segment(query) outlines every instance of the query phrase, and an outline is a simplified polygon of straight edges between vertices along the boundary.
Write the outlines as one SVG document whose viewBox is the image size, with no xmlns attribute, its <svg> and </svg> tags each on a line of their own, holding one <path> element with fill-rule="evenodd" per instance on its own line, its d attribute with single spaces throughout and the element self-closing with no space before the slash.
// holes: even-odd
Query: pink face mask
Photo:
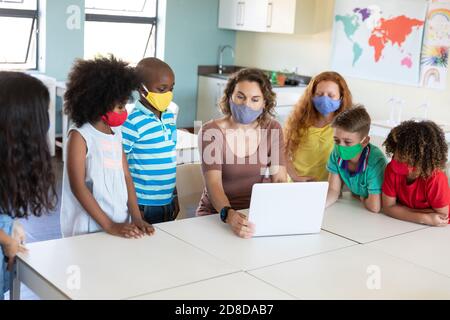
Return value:
<svg viewBox="0 0 450 320">
<path fill-rule="evenodd" d="M 111 127 L 116 127 L 120 126 L 126 121 L 127 117 L 127 110 L 126 110 L 121 113 L 118 113 L 113 111 L 109 111 L 106 115 L 102 116 L 102 120 Z"/>
<path fill-rule="evenodd" d="M 407 163 L 400 162 L 394 159 L 392 159 L 390 163 L 390 165 L 393 171 L 398 174 L 401 175 L 407 175 L 412 171 L 415 169 L 411 167 L 406 164 Z"/>
</svg>

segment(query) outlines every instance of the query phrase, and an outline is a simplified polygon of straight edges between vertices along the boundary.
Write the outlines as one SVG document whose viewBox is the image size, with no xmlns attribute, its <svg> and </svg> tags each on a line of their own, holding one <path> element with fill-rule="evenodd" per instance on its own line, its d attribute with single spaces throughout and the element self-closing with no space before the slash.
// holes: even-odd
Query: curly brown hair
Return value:
<svg viewBox="0 0 450 320">
<path fill-rule="evenodd" d="M 116 105 L 126 104 L 131 95 L 133 90 L 137 89 L 139 85 L 138 79 L 134 69 L 125 62 L 111 55 L 108 57 L 99 57 L 92 60 L 77 60 L 70 73 L 68 79 L 66 92 L 64 96 L 65 102 L 65 113 L 69 115 L 71 119 L 79 127 L 88 122 L 96 122 L 109 111 L 112 111 Z"/>
<path fill-rule="evenodd" d="M 48 111 L 50 98 L 47 87 L 39 80 L 22 72 L 16 72 L 0 71 L 0 190 L 0 214 L 6 214 L 12 217 L 26 217 L 31 214 L 39 216 L 43 213 L 55 208 L 57 201 L 57 196 L 55 188 L 55 175 L 53 171 L 51 157 L 47 141 L 47 135 L 49 127 L 49 116 Z"/>
<path fill-rule="evenodd" d="M 262 113 L 257 120 L 260 126 L 266 125 L 270 120 L 274 118 L 274 111 L 276 104 L 276 94 L 272 91 L 272 86 L 268 77 L 262 70 L 255 68 L 245 68 L 233 74 L 229 79 L 224 91 L 224 93 L 219 103 L 219 107 L 224 115 L 231 116 L 231 110 L 229 102 L 237 84 L 244 81 L 254 82 L 258 83 L 262 93 L 265 105 Z"/>
<path fill-rule="evenodd" d="M 406 163 L 410 166 L 416 168 L 416 171 L 420 177 L 425 178 L 430 177 L 436 169 L 445 170 L 447 159 L 448 146 L 447 146 L 444 132 L 438 125 L 431 121 L 424 121 L 418 122 L 410 120 L 411 121 L 405 121 L 396 127 L 392 129 L 387 138 L 383 144 L 386 149 L 386 153 L 390 156 L 395 155 L 398 160 Z"/>
<path fill-rule="evenodd" d="M 285 130 L 285 138 L 286 150 L 289 157 L 293 156 L 297 150 L 299 145 L 306 134 L 308 129 L 319 119 L 320 114 L 313 105 L 312 100 L 316 92 L 317 85 L 323 81 L 333 81 L 338 85 L 342 102 L 340 107 L 334 114 L 335 116 L 352 107 L 352 95 L 344 78 L 339 73 L 333 72 L 323 72 L 313 78 L 311 82 L 308 85 L 303 95 L 296 104 L 292 112 L 286 121 Z"/>
</svg>

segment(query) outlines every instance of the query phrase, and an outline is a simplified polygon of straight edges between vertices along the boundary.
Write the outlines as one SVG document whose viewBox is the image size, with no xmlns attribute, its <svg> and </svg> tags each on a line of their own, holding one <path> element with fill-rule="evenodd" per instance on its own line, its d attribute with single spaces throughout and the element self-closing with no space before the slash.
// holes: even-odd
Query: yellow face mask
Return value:
<svg viewBox="0 0 450 320">
<path fill-rule="evenodd" d="M 159 93 L 151 92 L 147 89 L 145 85 L 142 85 L 145 90 L 147 91 L 147 95 L 143 95 L 144 98 L 156 109 L 161 112 L 165 112 L 170 104 L 173 98 L 173 93 L 170 91 L 163 93 Z"/>
</svg>

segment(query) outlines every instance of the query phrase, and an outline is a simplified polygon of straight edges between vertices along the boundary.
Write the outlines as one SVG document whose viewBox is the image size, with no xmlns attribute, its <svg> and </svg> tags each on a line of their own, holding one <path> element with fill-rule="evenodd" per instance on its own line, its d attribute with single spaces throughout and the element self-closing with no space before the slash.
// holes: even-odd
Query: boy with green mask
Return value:
<svg viewBox="0 0 450 320">
<path fill-rule="evenodd" d="M 380 211 L 381 207 L 381 191 L 385 169 L 387 161 L 382 151 L 375 146 L 369 143 L 370 139 L 369 134 L 371 119 L 364 107 L 357 106 L 349 110 L 343 112 L 336 117 L 332 123 L 334 130 L 335 147 L 330 156 L 327 166 L 329 173 L 329 186 L 326 204 L 327 207 L 337 201 L 340 195 L 343 183 L 349 188 L 353 195 L 361 201 L 366 209 L 376 213 Z"/>
</svg>

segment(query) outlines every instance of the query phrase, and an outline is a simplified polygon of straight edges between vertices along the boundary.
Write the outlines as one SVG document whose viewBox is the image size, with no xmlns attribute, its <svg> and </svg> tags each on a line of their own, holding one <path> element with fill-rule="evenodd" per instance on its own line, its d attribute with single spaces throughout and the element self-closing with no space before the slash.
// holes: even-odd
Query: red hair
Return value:
<svg viewBox="0 0 450 320">
<path fill-rule="evenodd" d="M 306 134 L 307 130 L 319 119 L 320 114 L 313 105 L 312 98 L 314 97 L 316 90 L 318 84 L 323 81 L 333 81 L 338 85 L 341 99 L 341 105 L 339 109 L 333 113 L 335 117 L 342 112 L 351 108 L 352 106 L 352 96 L 345 80 L 341 75 L 335 72 L 323 72 L 313 78 L 307 87 L 303 95 L 296 104 L 293 110 L 287 119 L 284 131 L 287 155 L 292 158 Z"/>
</svg>

